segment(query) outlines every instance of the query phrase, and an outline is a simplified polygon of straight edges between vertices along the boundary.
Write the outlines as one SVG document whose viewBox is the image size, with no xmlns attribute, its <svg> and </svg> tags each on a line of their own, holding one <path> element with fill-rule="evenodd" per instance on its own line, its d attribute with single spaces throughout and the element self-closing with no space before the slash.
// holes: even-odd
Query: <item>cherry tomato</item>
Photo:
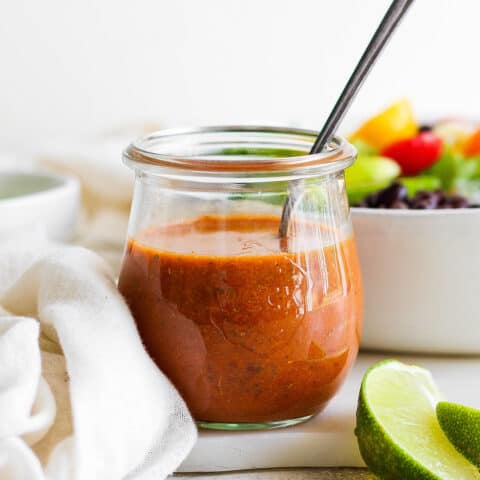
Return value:
<svg viewBox="0 0 480 480">
<path fill-rule="evenodd" d="M 469 138 L 466 142 L 464 149 L 464 152 L 465 156 L 469 157 L 473 156 L 480 155 L 480 129 L 474 132 Z"/>
<path fill-rule="evenodd" d="M 412 138 L 396 142 L 388 146 L 382 151 L 382 155 L 391 158 L 397 162 L 401 168 L 403 175 L 409 176 L 413 176 L 424 170 L 434 164 L 439 158 L 442 152 L 443 142 L 438 136 L 429 131 L 425 131 L 420 133 Z"/>
</svg>

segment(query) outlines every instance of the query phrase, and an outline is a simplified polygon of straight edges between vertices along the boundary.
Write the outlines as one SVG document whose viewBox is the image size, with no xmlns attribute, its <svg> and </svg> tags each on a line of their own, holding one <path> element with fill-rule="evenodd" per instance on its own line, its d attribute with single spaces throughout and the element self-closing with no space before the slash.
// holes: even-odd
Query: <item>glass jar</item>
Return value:
<svg viewBox="0 0 480 480">
<path fill-rule="evenodd" d="M 308 154 L 316 132 L 286 128 L 256 127 L 207 127 L 202 129 L 167 131 L 152 134 L 130 145 L 124 154 L 124 161 L 134 169 L 136 177 L 127 241 L 119 283 L 119 288 L 131 309 L 147 351 L 180 392 L 200 426 L 208 428 L 233 429 L 271 428 L 290 425 L 306 420 L 323 409 L 342 383 L 358 352 L 362 318 L 362 288 L 344 181 L 344 169 L 352 164 L 356 153 L 353 147 L 340 138 L 333 139 L 322 154 Z"/>
</svg>

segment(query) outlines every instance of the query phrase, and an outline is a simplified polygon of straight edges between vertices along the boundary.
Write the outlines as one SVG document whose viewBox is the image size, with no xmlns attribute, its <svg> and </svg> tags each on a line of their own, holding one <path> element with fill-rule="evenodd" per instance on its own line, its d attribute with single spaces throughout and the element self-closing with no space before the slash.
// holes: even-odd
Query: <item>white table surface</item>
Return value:
<svg viewBox="0 0 480 480">
<path fill-rule="evenodd" d="M 269 431 L 245 432 L 227 432 L 201 431 L 197 443 L 189 456 L 181 466 L 179 472 L 188 473 L 227 472 L 263 469 L 280 469 L 293 468 L 299 470 L 289 470 L 285 473 L 266 471 L 262 472 L 215 475 L 201 475 L 204 479 L 216 478 L 230 480 L 282 478 L 288 479 L 327 478 L 365 478 L 359 469 L 352 472 L 347 470 L 337 471 L 333 467 L 364 467 L 363 462 L 359 454 L 355 437 L 353 433 L 355 422 L 355 409 L 361 379 L 366 369 L 372 364 L 391 355 L 361 353 L 353 369 L 339 393 L 322 413 L 308 422 L 294 427 Z M 440 389 L 448 400 L 480 408 L 480 357 L 447 357 L 407 356 L 395 355 L 396 358 L 407 363 L 413 363 L 430 369 Z M 321 471 L 317 468 L 329 468 Z M 301 470 L 307 468 L 315 470 Z"/>
</svg>

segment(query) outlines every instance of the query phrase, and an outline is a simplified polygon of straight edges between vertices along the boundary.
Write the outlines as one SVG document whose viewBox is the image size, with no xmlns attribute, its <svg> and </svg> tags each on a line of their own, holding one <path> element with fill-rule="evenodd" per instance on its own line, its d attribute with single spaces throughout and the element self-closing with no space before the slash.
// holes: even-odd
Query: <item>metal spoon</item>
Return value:
<svg viewBox="0 0 480 480">
<path fill-rule="evenodd" d="M 349 79 L 322 129 L 316 139 L 311 149 L 310 154 L 320 153 L 326 144 L 331 138 L 341 121 L 379 55 L 413 1 L 414 0 L 393 0 L 393 1 L 366 48 L 355 69 Z M 280 238 L 286 237 L 290 220 L 291 214 L 301 194 L 301 182 L 297 180 L 291 182 L 289 186 L 289 193 L 283 207 L 279 231 Z"/>
</svg>

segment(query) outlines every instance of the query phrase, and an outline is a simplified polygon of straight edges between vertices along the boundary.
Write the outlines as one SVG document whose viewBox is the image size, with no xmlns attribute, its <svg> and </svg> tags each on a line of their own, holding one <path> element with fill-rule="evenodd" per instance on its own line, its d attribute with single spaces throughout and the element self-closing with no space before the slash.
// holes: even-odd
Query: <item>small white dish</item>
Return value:
<svg viewBox="0 0 480 480">
<path fill-rule="evenodd" d="M 65 241 L 72 238 L 78 219 L 80 208 L 80 184 L 75 178 L 49 173 L 23 172 L 0 172 L 0 228 L 10 229 L 25 228 L 31 227 L 36 228 L 40 227 L 44 229 L 48 238 L 55 241 Z"/>
<path fill-rule="evenodd" d="M 365 316 L 362 341 L 362 348 L 387 351 L 456 354 L 480 354 L 480 209 L 424 210 L 396 210 L 352 208 L 352 217 L 362 270 L 365 292 Z"/>
</svg>

